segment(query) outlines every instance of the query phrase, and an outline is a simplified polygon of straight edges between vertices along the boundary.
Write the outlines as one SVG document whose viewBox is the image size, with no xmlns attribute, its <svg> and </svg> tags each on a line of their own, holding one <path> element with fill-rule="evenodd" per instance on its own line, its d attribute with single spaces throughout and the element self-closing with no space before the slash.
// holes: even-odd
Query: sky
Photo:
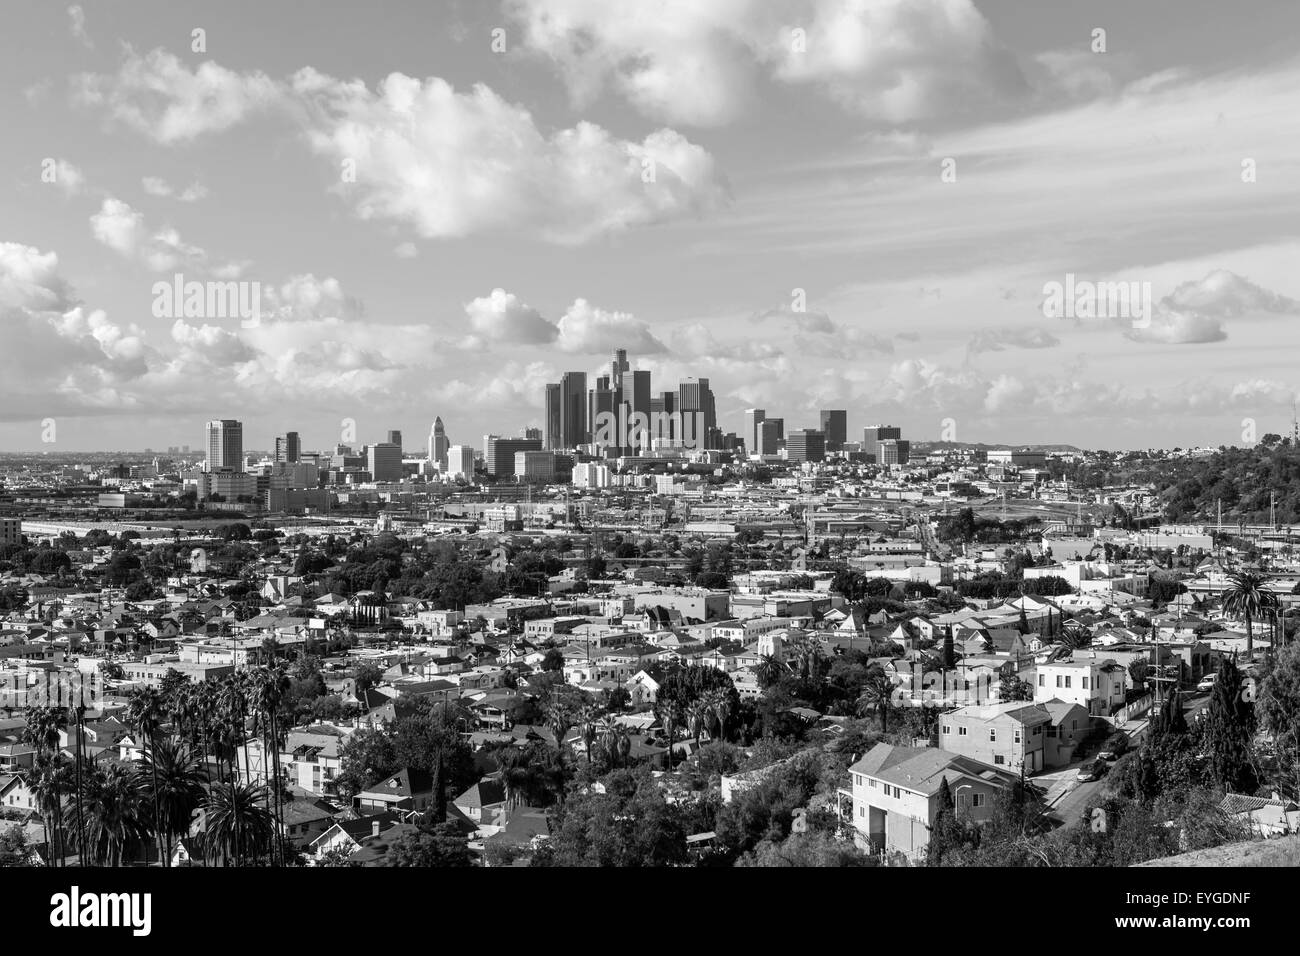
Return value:
<svg viewBox="0 0 1300 956">
<path fill-rule="evenodd" d="M 544 385 L 569 370 L 601 375 L 618 347 L 664 391 L 688 375 L 710 379 L 723 430 L 743 431 L 743 409 L 759 406 L 791 428 L 817 426 L 819 408 L 847 408 L 850 439 L 869 423 L 897 423 L 911 439 L 1064 444 L 1109 449 L 1237 444 L 1292 427 L 1300 328 L 1300 54 L 1300 5 L 1288 0 L 1091 0 L 658 0 L 499 0 L 411 2 L 108 0 L 79 4 L 8 0 L 0 21 L 0 452 L 200 448 L 207 419 L 241 418 L 249 450 L 295 429 L 307 450 L 382 440 L 394 428 L 417 450 L 439 415 L 453 444 L 542 425 Z M 1133 283 L 1134 305 L 1118 315 L 1046 308 L 1051 284 Z M 261 305 L 257 319 L 165 301 L 176 277 L 205 289 L 232 282 Z"/>
</svg>

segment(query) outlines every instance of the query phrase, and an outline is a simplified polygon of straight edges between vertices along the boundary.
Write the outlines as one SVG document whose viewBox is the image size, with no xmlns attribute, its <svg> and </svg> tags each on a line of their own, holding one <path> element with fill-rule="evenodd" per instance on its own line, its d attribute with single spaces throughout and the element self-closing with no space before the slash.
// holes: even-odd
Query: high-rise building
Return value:
<svg viewBox="0 0 1300 956">
<path fill-rule="evenodd" d="M 470 446 L 456 445 L 449 448 L 447 454 L 447 465 L 444 471 L 451 478 L 463 478 L 472 481 L 474 477 L 474 449 Z"/>
<path fill-rule="evenodd" d="M 896 439 L 901 439 L 901 429 L 895 426 L 887 425 L 875 425 L 864 428 L 863 437 L 864 450 L 872 450 L 881 440 Z"/>
<path fill-rule="evenodd" d="M 513 470 L 515 477 L 522 482 L 543 484 L 554 482 L 557 471 L 557 453 L 550 451 L 539 450 L 537 451 L 520 451 L 515 453 Z"/>
<path fill-rule="evenodd" d="M 609 378 L 609 386 L 617 393 L 621 392 L 623 380 L 623 373 L 630 369 L 626 349 L 618 349 L 615 353 L 611 366 L 611 374 Z"/>
<path fill-rule="evenodd" d="M 601 429 L 602 423 L 609 420 L 606 416 L 616 416 L 616 393 L 611 384 L 611 379 L 607 376 L 599 376 L 596 380 L 595 386 L 588 392 L 588 426 L 594 437 Z"/>
<path fill-rule="evenodd" d="M 525 427 L 523 431 L 523 437 L 532 440 L 543 441 L 543 434 L 542 429 L 535 427 Z"/>
<path fill-rule="evenodd" d="M 400 446 L 390 442 L 367 445 L 366 470 L 370 472 L 373 482 L 389 482 L 400 481 L 403 477 L 402 451 Z"/>
<path fill-rule="evenodd" d="M 907 465 L 910 459 L 910 441 L 894 438 L 882 439 L 877 444 L 877 463 L 884 465 Z"/>
<path fill-rule="evenodd" d="M 842 409 L 824 410 L 820 411 L 820 430 L 825 434 L 825 445 L 827 451 L 839 451 L 847 440 L 847 411 Z"/>
<path fill-rule="evenodd" d="M 503 438 L 494 435 L 486 436 L 484 453 L 485 467 L 489 474 L 497 478 L 510 477 L 515 474 L 515 456 L 520 452 L 542 450 L 541 441 L 519 438 Z"/>
<path fill-rule="evenodd" d="M 588 437 L 586 372 L 565 372 L 560 381 L 561 423 L 560 446 L 566 450 L 587 443 Z"/>
<path fill-rule="evenodd" d="M 678 392 L 678 408 L 683 420 L 698 413 L 702 415 L 703 435 L 696 435 L 695 439 L 703 447 L 708 448 L 717 431 L 716 408 L 714 397 L 707 378 L 691 378 L 680 382 Z"/>
<path fill-rule="evenodd" d="M 449 464 L 448 457 L 449 444 L 441 417 L 436 417 L 431 429 L 428 440 L 428 450 L 427 457 L 431 464 L 435 465 L 441 472 L 446 472 Z"/>
<path fill-rule="evenodd" d="M 276 438 L 275 443 L 274 461 L 279 464 L 294 464 L 298 462 L 301 454 L 301 449 L 299 433 L 291 431 L 282 436 Z"/>
<path fill-rule="evenodd" d="M 562 447 L 563 419 L 563 408 L 561 387 L 559 383 L 546 384 L 545 397 L 545 420 L 546 424 L 544 437 L 545 447 L 554 450 Z"/>
<path fill-rule="evenodd" d="M 761 426 L 766 417 L 765 409 L 752 408 L 745 411 L 745 422 L 744 441 L 747 454 L 755 455 L 760 453 Z"/>
<path fill-rule="evenodd" d="M 399 449 L 403 449 L 402 434 L 400 430 L 391 430 L 387 432 L 386 443 L 396 445 Z"/>
<path fill-rule="evenodd" d="M 768 456 L 777 454 L 784 441 L 783 418 L 765 418 L 758 426 L 759 432 L 758 455 Z"/>
<path fill-rule="evenodd" d="M 242 473 L 245 469 L 242 438 L 242 422 L 235 420 L 215 420 L 207 422 L 207 472 L 231 472 Z"/>
<path fill-rule="evenodd" d="M 825 459 L 826 436 L 823 432 L 812 429 L 799 429 L 792 432 L 786 439 L 786 445 L 788 460 L 794 463 L 819 462 Z"/>
</svg>

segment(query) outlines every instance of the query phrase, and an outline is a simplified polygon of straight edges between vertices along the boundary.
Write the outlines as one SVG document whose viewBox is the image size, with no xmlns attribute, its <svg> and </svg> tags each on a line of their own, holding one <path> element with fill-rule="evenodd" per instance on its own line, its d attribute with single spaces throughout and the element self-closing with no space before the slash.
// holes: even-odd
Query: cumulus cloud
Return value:
<svg viewBox="0 0 1300 956">
<path fill-rule="evenodd" d="M 293 276 L 278 287 L 270 286 L 262 288 L 264 314 L 281 321 L 300 321 L 314 319 L 336 318 L 351 321 L 364 317 L 364 307 L 358 299 L 344 293 L 341 283 L 334 277 L 319 279 L 311 273 Z"/>
<path fill-rule="evenodd" d="M 282 89 L 262 72 L 238 73 L 209 60 L 192 69 L 173 54 L 157 49 L 144 56 L 130 52 L 116 74 L 81 74 L 73 79 L 73 101 L 106 110 L 108 115 L 163 145 L 185 144 L 203 135 L 230 128 L 254 114 L 281 103 Z"/>
<path fill-rule="evenodd" d="M 203 249 L 184 241 L 177 230 L 167 225 L 156 230 L 146 227 L 143 215 L 128 204 L 113 197 L 106 197 L 99 211 L 91 216 L 92 233 L 99 242 L 126 258 L 137 260 L 153 271 L 162 272 L 184 267 L 200 271 L 207 268 L 207 254 Z"/>
<path fill-rule="evenodd" d="M 238 73 L 210 61 L 192 69 L 164 50 L 143 57 L 132 53 L 114 75 L 83 74 L 74 82 L 74 97 L 168 146 L 231 127 L 263 110 L 278 109 L 302 127 L 310 148 L 338 170 L 347 162 L 357 175 L 335 187 L 361 218 L 401 222 L 427 238 L 449 238 L 477 234 L 527 235 L 562 244 L 577 244 L 634 227 L 705 214 L 729 202 L 728 189 L 710 154 L 672 129 L 655 130 L 639 141 L 622 139 L 589 121 L 553 131 L 541 130 L 527 109 L 508 102 L 483 84 L 461 92 L 436 76 L 423 80 L 393 72 L 372 91 L 362 80 L 342 81 L 306 67 L 282 83 L 259 73 Z"/>
<path fill-rule="evenodd" d="M 356 181 L 336 188 L 354 203 L 359 217 L 404 222 L 425 238 L 449 238 L 482 233 L 536 236 L 557 243 L 575 244 L 631 227 L 700 214 L 725 203 L 726 193 L 709 154 L 671 129 L 656 130 L 639 142 L 618 139 L 601 127 L 587 122 L 546 135 L 525 108 L 508 103 L 483 84 L 461 93 L 440 78 L 421 80 L 393 73 L 372 93 L 363 83 L 338 81 L 306 68 L 293 77 L 293 92 L 312 108 L 308 139 L 313 149 L 336 165 L 351 160 L 356 164 Z"/>
<path fill-rule="evenodd" d="M 666 346 L 654 336 L 646 325 L 629 313 L 603 310 L 582 299 L 577 299 L 559 320 L 557 346 L 564 352 L 593 354 L 612 351 L 617 348 L 626 348 L 634 354 L 645 355 L 667 352 Z"/>
<path fill-rule="evenodd" d="M 891 123 L 907 123 L 963 111 L 1023 90 L 1025 84 L 1012 55 L 997 42 L 990 27 L 971 0 L 721 0 L 709 4 L 678 0 L 631 8 L 595 0 L 508 0 L 506 10 L 523 28 L 524 48 L 551 61 L 562 75 L 576 105 L 585 107 L 605 89 L 613 90 L 649 117 L 696 125 L 722 125 L 742 115 L 755 98 L 757 77 L 788 85 L 810 84 L 853 113 Z"/>
<path fill-rule="evenodd" d="M 796 332 L 795 345 L 801 353 L 827 358 L 841 358 L 867 352 L 890 354 L 894 353 L 894 345 L 889 337 L 876 334 L 858 327 L 834 322 L 826 312 L 815 310 L 800 311 L 783 305 L 756 314 L 753 318 L 756 323 L 774 319 L 787 324 Z"/>
<path fill-rule="evenodd" d="M 496 288 L 488 296 L 476 298 L 464 306 L 470 326 L 471 336 L 470 347 L 486 347 L 509 344 L 538 345 L 553 343 L 560 333 L 555 325 L 546 319 L 535 309 L 504 289 Z"/>
<path fill-rule="evenodd" d="M 1230 271 L 1220 269 L 1212 272 L 1200 280 L 1182 283 L 1161 304 L 1171 309 L 1186 309 L 1205 316 L 1229 318 L 1251 313 L 1300 314 L 1300 302 L 1265 289 Z"/>
<path fill-rule="evenodd" d="M 54 160 L 52 171 L 54 183 L 69 197 L 78 194 L 83 190 L 86 180 L 83 172 L 75 165 L 61 158 Z"/>
</svg>

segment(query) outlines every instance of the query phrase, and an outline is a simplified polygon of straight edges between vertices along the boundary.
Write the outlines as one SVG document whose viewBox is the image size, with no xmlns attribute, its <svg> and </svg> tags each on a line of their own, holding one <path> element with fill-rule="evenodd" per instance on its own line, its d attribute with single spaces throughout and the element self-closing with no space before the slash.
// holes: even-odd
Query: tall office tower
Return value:
<svg viewBox="0 0 1300 956">
<path fill-rule="evenodd" d="M 542 451 L 542 441 L 519 438 L 505 439 L 494 435 L 486 437 L 484 454 L 485 466 L 488 473 L 498 478 L 514 476 L 515 472 L 515 457 L 517 453 L 525 451 Z"/>
<path fill-rule="evenodd" d="M 400 430 L 390 430 L 387 434 L 387 443 L 396 445 L 399 449 L 403 449 L 402 434 Z"/>
<path fill-rule="evenodd" d="M 883 465 L 907 465 L 910 459 L 910 441 L 894 438 L 880 440 L 877 444 L 877 463 Z"/>
<path fill-rule="evenodd" d="M 630 367 L 625 349 L 618 349 L 615 353 L 611 366 L 611 374 L 609 380 L 609 386 L 617 393 L 621 392 L 624 372 L 628 371 Z"/>
<path fill-rule="evenodd" d="M 284 436 L 276 438 L 275 445 L 274 462 L 281 464 L 293 464 L 298 462 L 301 454 L 299 432 L 287 432 Z"/>
<path fill-rule="evenodd" d="M 707 378 L 690 378 L 680 383 L 678 391 L 678 406 L 684 425 L 688 416 L 692 417 L 691 434 L 698 447 L 707 447 L 707 437 L 716 432 L 716 409 L 714 397 Z M 698 428 L 694 418 L 698 412 L 702 415 L 703 429 Z"/>
<path fill-rule="evenodd" d="M 562 408 L 561 387 L 559 383 L 550 383 L 545 386 L 545 402 L 544 407 L 545 421 L 544 440 L 545 448 L 553 450 L 561 447 L 562 435 Z"/>
<path fill-rule="evenodd" d="M 245 468 L 243 454 L 242 431 L 242 422 L 235 420 L 212 420 L 206 424 L 207 440 L 207 472 L 244 472 Z"/>
<path fill-rule="evenodd" d="M 765 409 L 752 408 L 745 411 L 745 421 L 744 440 L 746 453 L 750 455 L 760 454 L 761 425 L 766 418 Z"/>
<path fill-rule="evenodd" d="M 542 429 L 535 427 L 526 427 L 523 431 L 523 437 L 532 440 L 543 441 L 543 434 Z"/>
<path fill-rule="evenodd" d="M 677 441 L 681 439 L 680 419 L 673 420 L 677 412 L 677 393 L 672 391 L 666 391 L 652 397 L 650 403 L 650 411 L 652 438 L 659 438 Z"/>
<path fill-rule="evenodd" d="M 588 442 L 588 434 L 586 372 L 565 372 L 561 379 L 560 386 L 561 410 L 561 439 L 560 446 L 566 450 Z"/>
<path fill-rule="evenodd" d="M 820 410 L 820 430 L 825 434 L 825 445 L 826 451 L 839 451 L 847 440 L 847 410 Z"/>
<path fill-rule="evenodd" d="M 864 450 L 873 450 L 880 441 L 901 438 L 901 429 L 895 426 L 877 424 L 864 428 L 863 437 Z"/>
<path fill-rule="evenodd" d="M 602 421 L 609 420 L 601 417 L 616 415 L 616 393 L 611 384 L 610 376 L 598 376 L 595 385 L 588 393 L 588 426 L 594 442 L 596 433 L 600 432 Z"/>
<path fill-rule="evenodd" d="M 812 429 L 800 429 L 792 432 L 786 440 L 788 460 L 795 463 L 818 462 L 825 460 L 826 436 L 824 432 Z"/>
<path fill-rule="evenodd" d="M 757 454 L 764 456 L 776 455 L 784 438 L 783 433 L 783 419 L 765 419 L 765 420 L 758 424 L 758 441 Z"/>
<path fill-rule="evenodd" d="M 402 451 L 400 446 L 390 442 L 367 445 L 366 470 L 370 472 L 373 481 L 380 482 L 400 481 L 403 476 Z"/>
<path fill-rule="evenodd" d="M 440 417 L 436 417 L 431 429 L 428 441 L 428 450 L 427 459 L 442 472 L 446 472 L 448 467 L 449 442 L 446 435 L 444 426 Z"/>
<path fill-rule="evenodd" d="M 449 477 L 454 478 L 462 477 L 472 481 L 474 477 L 474 450 L 471 446 L 459 445 L 449 447 L 447 454 L 447 465 L 443 470 Z"/>
</svg>

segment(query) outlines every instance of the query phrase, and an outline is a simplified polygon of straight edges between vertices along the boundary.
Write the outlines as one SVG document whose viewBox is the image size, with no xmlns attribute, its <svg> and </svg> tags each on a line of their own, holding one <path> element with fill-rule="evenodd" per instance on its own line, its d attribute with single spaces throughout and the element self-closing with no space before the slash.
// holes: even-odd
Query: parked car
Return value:
<svg viewBox="0 0 1300 956">
<path fill-rule="evenodd" d="M 1081 767 L 1077 773 L 1076 778 L 1079 782 L 1088 782 L 1100 779 L 1106 773 L 1108 766 L 1103 760 L 1096 760 Z"/>
<path fill-rule="evenodd" d="M 1111 750 L 1104 750 L 1098 753 L 1097 758 L 1099 761 L 1103 761 L 1108 764 L 1118 760 L 1120 756 L 1118 752 Z"/>
<path fill-rule="evenodd" d="M 1217 679 L 1217 674 L 1211 674 L 1201 679 L 1196 686 L 1198 692 L 1212 691 Z"/>
</svg>

